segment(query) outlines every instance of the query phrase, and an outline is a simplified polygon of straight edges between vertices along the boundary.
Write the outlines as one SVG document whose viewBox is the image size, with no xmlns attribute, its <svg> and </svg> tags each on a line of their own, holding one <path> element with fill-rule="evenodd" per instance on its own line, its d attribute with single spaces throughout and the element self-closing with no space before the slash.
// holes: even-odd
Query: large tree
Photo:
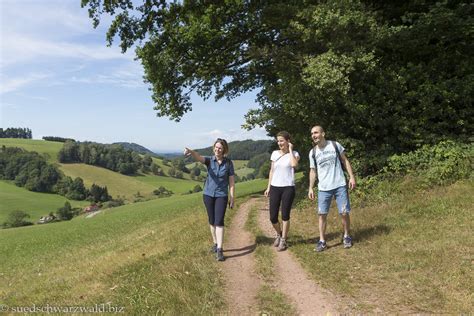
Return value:
<svg viewBox="0 0 474 316">
<path fill-rule="evenodd" d="M 342 139 L 359 158 L 365 159 L 365 173 L 383 163 L 384 158 L 393 153 L 411 150 L 425 143 L 434 143 L 446 138 L 466 140 L 473 134 L 474 60 L 474 6 L 469 0 L 421 1 L 328 0 L 245 0 L 185 1 L 145 0 L 135 8 L 132 0 L 81 0 L 97 27 L 102 13 L 115 16 L 107 34 L 109 44 L 118 36 L 123 52 L 136 45 L 136 52 L 145 69 L 145 78 L 151 85 L 158 116 L 166 116 L 177 121 L 191 109 L 190 94 L 195 93 L 204 98 L 233 98 L 254 89 L 258 90 L 259 109 L 249 112 L 246 118 L 246 127 L 264 126 L 271 135 L 284 128 L 294 135 L 298 146 L 310 147 L 309 128 L 316 123 L 324 125 L 332 138 Z"/>
</svg>

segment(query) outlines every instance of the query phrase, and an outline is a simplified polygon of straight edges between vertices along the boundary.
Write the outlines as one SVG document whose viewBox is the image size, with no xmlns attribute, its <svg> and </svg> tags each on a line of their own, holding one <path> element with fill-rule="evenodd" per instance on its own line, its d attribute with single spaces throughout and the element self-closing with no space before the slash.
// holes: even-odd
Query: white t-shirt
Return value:
<svg viewBox="0 0 474 316">
<path fill-rule="evenodd" d="M 291 156 L 289 153 L 282 155 L 280 151 L 274 150 L 270 158 L 273 163 L 273 173 L 271 181 L 272 186 L 280 187 L 293 186 L 295 185 L 294 176 L 294 169 L 291 165 Z M 296 157 L 300 157 L 297 151 L 293 151 L 293 155 Z"/>
<path fill-rule="evenodd" d="M 325 147 L 321 149 L 316 145 L 316 154 L 315 152 L 317 167 L 317 173 L 319 182 L 318 185 L 318 190 L 323 191 L 329 191 L 346 185 L 346 180 L 342 169 L 341 162 L 336 152 L 334 145 L 337 146 L 340 154 L 344 153 L 344 147 L 336 141 L 326 141 Z M 316 168 L 314 163 L 313 154 L 314 147 L 309 153 L 310 168 Z"/>
</svg>

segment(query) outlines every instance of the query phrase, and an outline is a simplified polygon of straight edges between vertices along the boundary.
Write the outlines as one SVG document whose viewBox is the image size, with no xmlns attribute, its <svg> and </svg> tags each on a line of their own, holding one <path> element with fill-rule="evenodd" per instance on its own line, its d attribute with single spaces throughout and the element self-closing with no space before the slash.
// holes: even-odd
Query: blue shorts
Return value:
<svg viewBox="0 0 474 316">
<path fill-rule="evenodd" d="M 342 186 L 335 189 L 327 191 L 318 191 L 318 213 L 323 215 L 328 214 L 333 195 L 335 197 L 339 212 L 339 214 L 343 214 L 350 213 L 350 203 L 348 194 L 346 186 Z"/>
</svg>

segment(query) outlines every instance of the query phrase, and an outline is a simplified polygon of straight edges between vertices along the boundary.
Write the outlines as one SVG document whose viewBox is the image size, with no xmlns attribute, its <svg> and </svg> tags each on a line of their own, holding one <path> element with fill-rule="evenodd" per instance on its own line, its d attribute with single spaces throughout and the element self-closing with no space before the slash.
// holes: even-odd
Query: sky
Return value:
<svg viewBox="0 0 474 316">
<path fill-rule="evenodd" d="M 104 143 L 123 142 L 134 142 L 160 153 L 182 151 L 184 147 L 199 148 L 210 146 L 217 137 L 224 138 L 229 141 L 251 139 L 269 139 L 262 127 L 249 131 L 241 129 L 247 110 L 258 107 L 255 100 L 257 92 L 251 92 L 231 101 L 223 100 L 216 103 L 212 97 L 205 101 L 197 96 L 192 97 L 193 111 L 187 113 L 178 123 L 165 118 L 157 117 L 148 84 L 144 83 L 142 66 L 139 61 L 134 60 L 135 54 L 133 49 L 122 55 L 117 40 L 111 47 L 107 47 L 105 35 L 111 19 L 104 16 L 98 28 L 94 30 L 86 8 L 81 8 L 79 0 L 0 0 L 0 127 L 26 127 L 32 130 L 34 139 L 40 139 L 44 136 L 55 136 L 71 138 L 80 141 L 92 141 Z"/>
</svg>

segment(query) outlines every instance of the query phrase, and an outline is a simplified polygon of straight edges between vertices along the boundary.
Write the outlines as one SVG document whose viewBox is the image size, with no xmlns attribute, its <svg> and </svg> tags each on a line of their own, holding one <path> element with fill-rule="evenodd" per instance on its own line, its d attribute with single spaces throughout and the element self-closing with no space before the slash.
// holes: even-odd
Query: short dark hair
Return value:
<svg viewBox="0 0 474 316">
<path fill-rule="evenodd" d="M 314 128 L 318 127 L 322 133 L 323 131 L 324 133 L 324 128 L 320 125 L 315 125 L 310 129 L 312 130 Z"/>
</svg>

